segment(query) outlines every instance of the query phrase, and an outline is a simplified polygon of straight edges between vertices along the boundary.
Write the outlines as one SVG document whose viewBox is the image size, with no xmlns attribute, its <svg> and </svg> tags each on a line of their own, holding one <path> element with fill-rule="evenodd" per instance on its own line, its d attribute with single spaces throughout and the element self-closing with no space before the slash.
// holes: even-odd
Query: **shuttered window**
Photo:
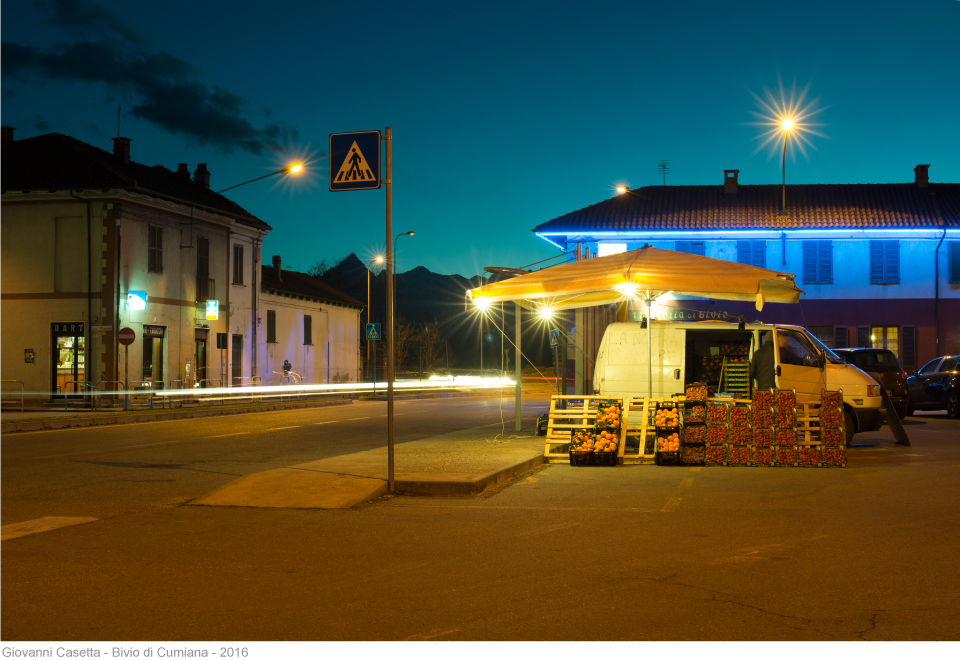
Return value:
<svg viewBox="0 0 960 660">
<path fill-rule="evenodd" d="M 737 262 L 764 268 L 766 267 L 766 240 L 741 240 L 737 242 Z"/>
<path fill-rule="evenodd" d="M 705 243 L 702 241 L 676 241 L 676 251 L 704 256 L 705 252 Z"/>
<path fill-rule="evenodd" d="M 869 245 L 870 261 L 870 284 L 898 284 L 900 280 L 900 250 L 899 241 L 893 240 L 872 240 Z"/>
<path fill-rule="evenodd" d="M 951 284 L 960 284 L 960 241 L 952 241 L 948 243 L 949 247 L 949 280 Z"/>
<path fill-rule="evenodd" d="M 856 337 L 857 341 L 856 348 L 871 348 L 871 330 L 869 326 L 857 326 L 857 333 Z"/>
<path fill-rule="evenodd" d="M 312 317 L 306 314 L 303 318 L 303 335 L 304 339 L 303 341 L 304 345 L 312 345 Z"/>
<path fill-rule="evenodd" d="M 907 369 L 912 369 L 916 368 L 916 326 L 903 326 L 901 329 L 902 353 L 901 358 L 901 366 Z"/>
<path fill-rule="evenodd" d="M 834 343 L 834 338 L 835 338 L 833 326 L 807 326 L 807 331 L 822 342 L 826 347 L 831 349 L 835 348 Z"/>
<path fill-rule="evenodd" d="M 832 241 L 828 240 L 812 241 L 802 241 L 803 265 L 803 283 L 808 284 L 833 284 L 832 246 Z"/>
<path fill-rule="evenodd" d="M 162 257 L 162 228 L 154 225 L 149 225 L 148 262 L 148 272 L 161 273 L 163 268 Z"/>
<path fill-rule="evenodd" d="M 849 346 L 848 328 L 844 326 L 836 326 L 834 329 L 834 341 L 833 348 L 848 348 Z"/>
<path fill-rule="evenodd" d="M 243 263 L 244 251 L 243 246 L 236 244 L 233 247 L 233 272 L 232 283 L 236 285 L 243 285 Z"/>
<path fill-rule="evenodd" d="M 277 343 L 276 334 L 276 312 L 272 310 L 267 310 L 267 337 L 266 341 L 269 343 Z"/>
</svg>

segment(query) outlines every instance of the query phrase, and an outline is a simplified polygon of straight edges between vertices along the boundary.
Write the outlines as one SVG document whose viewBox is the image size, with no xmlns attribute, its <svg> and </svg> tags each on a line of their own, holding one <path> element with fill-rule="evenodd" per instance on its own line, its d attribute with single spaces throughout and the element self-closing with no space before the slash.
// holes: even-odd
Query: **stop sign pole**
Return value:
<svg viewBox="0 0 960 660">
<path fill-rule="evenodd" d="M 128 388 L 129 380 L 129 370 L 128 351 L 129 345 L 135 341 L 136 337 L 135 330 L 125 327 L 120 329 L 118 336 L 119 343 L 124 346 L 125 356 L 125 367 L 124 376 L 126 380 L 124 383 L 125 388 L 124 401 L 124 411 L 128 410 L 129 398 Z"/>
</svg>

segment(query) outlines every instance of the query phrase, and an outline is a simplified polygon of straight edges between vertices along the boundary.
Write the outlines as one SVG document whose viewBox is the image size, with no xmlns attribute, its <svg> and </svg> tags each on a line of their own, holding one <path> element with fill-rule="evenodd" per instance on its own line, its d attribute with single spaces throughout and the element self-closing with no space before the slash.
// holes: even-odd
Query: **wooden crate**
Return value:
<svg viewBox="0 0 960 660">
<path fill-rule="evenodd" d="M 553 395 L 551 399 L 544 453 L 545 463 L 569 463 L 569 446 L 574 432 L 582 430 L 594 430 L 599 406 L 613 402 L 623 407 L 621 398 L 607 396 L 587 396 Z M 618 452 L 618 456 L 622 456 L 625 421 L 622 416 Z M 577 403 L 564 409 L 559 405 L 561 401 L 571 402 L 572 399 Z"/>
</svg>

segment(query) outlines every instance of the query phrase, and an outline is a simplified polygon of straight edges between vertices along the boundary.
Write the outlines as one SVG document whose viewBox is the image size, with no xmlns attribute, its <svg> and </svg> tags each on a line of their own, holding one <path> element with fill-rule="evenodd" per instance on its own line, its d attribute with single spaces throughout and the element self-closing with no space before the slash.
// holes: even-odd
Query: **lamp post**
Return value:
<svg viewBox="0 0 960 660">
<path fill-rule="evenodd" d="M 782 171 L 783 175 L 782 186 L 782 215 L 786 215 L 785 206 L 785 153 L 789 132 L 793 126 L 793 121 L 790 119 L 784 119 L 781 123 L 784 134 L 782 157 Z"/>
<path fill-rule="evenodd" d="M 372 323 L 371 316 L 370 282 L 370 267 L 373 263 L 382 264 L 384 260 L 384 256 L 378 255 L 377 257 L 367 264 L 367 291 L 368 295 L 367 316 L 367 323 Z M 368 364 L 370 357 L 370 345 L 368 341 L 367 346 L 367 358 Z"/>
<path fill-rule="evenodd" d="M 393 283 L 392 289 L 394 314 L 390 321 L 391 323 L 390 335 L 395 337 L 393 325 L 396 317 L 396 289 L 397 259 L 396 243 L 398 238 L 403 235 L 414 236 L 416 232 L 410 231 L 406 232 L 403 232 L 396 235 L 393 242 L 393 267 L 392 271 Z"/>
<path fill-rule="evenodd" d="M 278 174 L 295 174 L 301 171 L 303 167 L 300 163 L 295 162 L 278 171 L 238 184 L 215 192 L 218 194 L 256 181 L 274 176 Z"/>
</svg>

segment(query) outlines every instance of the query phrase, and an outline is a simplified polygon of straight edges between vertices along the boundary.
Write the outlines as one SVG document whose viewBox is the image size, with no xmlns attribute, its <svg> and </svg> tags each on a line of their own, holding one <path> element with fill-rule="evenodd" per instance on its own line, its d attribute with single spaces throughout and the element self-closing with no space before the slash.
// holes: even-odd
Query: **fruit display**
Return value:
<svg viewBox="0 0 960 660">
<path fill-rule="evenodd" d="M 596 420 L 596 426 L 598 429 L 607 428 L 619 428 L 621 418 L 619 406 L 615 405 L 602 406 L 599 408 Z"/>
<path fill-rule="evenodd" d="M 740 427 L 749 425 L 751 416 L 749 407 L 740 406 L 734 406 L 730 408 L 729 415 L 729 422 L 731 426 Z"/>
<path fill-rule="evenodd" d="M 823 409 L 831 408 L 832 409 L 842 409 L 843 401 L 843 396 L 842 391 L 832 392 L 823 391 L 821 398 L 821 404 Z"/>
<path fill-rule="evenodd" d="M 759 429 L 755 428 L 753 431 L 753 446 L 760 448 L 764 448 L 771 447 L 774 443 L 774 433 L 773 429 Z"/>
<path fill-rule="evenodd" d="M 797 425 L 797 411 L 793 408 L 777 408 L 775 411 L 775 426 L 779 429 L 794 429 Z"/>
<path fill-rule="evenodd" d="M 846 463 L 846 452 L 844 447 L 825 447 L 822 449 L 823 457 L 823 465 L 834 467 L 845 467 Z"/>
<path fill-rule="evenodd" d="M 728 422 L 729 413 L 727 404 L 723 403 L 714 403 L 707 406 L 707 410 L 706 423 L 709 425 L 726 425 Z"/>
<path fill-rule="evenodd" d="M 750 454 L 750 447 L 746 446 L 731 446 L 729 449 L 727 463 L 733 465 L 748 465 L 751 459 Z"/>
<path fill-rule="evenodd" d="M 821 428 L 821 441 L 825 447 L 840 447 L 844 446 L 844 435 L 841 429 L 831 429 Z"/>
<path fill-rule="evenodd" d="M 719 356 L 701 356 L 701 361 L 699 374 L 699 378 L 708 383 L 718 383 L 720 378 L 723 365 L 723 357 Z"/>
<path fill-rule="evenodd" d="M 734 445 L 749 445 L 752 441 L 752 429 L 748 426 L 743 427 L 730 427 L 729 438 L 729 442 Z"/>
<path fill-rule="evenodd" d="M 800 465 L 807 466 L 817 466 L 823 461 L 821 449 L 818 445 L 811 447 L 800 447 L 798 454 L 798 461 Z"/>
<path fill-rule="evenodd" d="M 734 357 L 739 356 L 748 356 L 749 346 L 747 342 L 734 342 L 732 343 L 720 343 L 720 351 L 722 355 Z"/>
<path fill-rule="evenodd" d="M 682 431 L 683 435 L 683 442 L 685 445 L 692 444 L 701 444 L 705 442 L 705 427 L 701 425 L 696 425 L 694 426 L 685 426 Z"/>
<path fill-rule="evenodd" d="M 752 411 L 753 421 L 754 428 L 772 428 L 774 425 L 774 412 L 772 408 L 767 408 L 761 409 L 754 407 Z"/>
<path fill-rule="evenodd" d="M 820 415 L 820 426 L 825 429 L 839 429 L 842 427 L 843 419 L 843 414 L 842 409 L 835 409 L 821 408 Z"/>
<path fill-rule="evenodd" d="M 784 390 L 776 389 L 774 392 L 774 408 L 778 409 L 796 409 L 796 395 L 794 390 Z"/>
<path fill-rule="evenodd" d="M 594 452 L 615 452 L 618 447 L 619 438 L 617 434 L 606 431 L 602 431 L 597 433 L 594 445 Z"/>
<path fill-rule="evenodd" d="M 794 465 L 798 462 L 797 447 L 783 447 L 779 446 L 775 448 L 775 462 L 779 465 Z"/>
<path fill-rule="evenodd" d="M 705 419 L 705 408 L 703 405 L 695 404 L 685 409 L 684 414 L 684 423 L 702 423 Z"/>
<path fill-rule="evenodd" d="M 578 431 L 572 436 L 571 443 L 571 450 L 588 451 L 593 451 L 593 447 L 595 442 L 595 434 L 589 431 Z"/>
<path fill-rule="evenodd" d="M 666 408 L 662 409 L 658 408 L 655 414 L 654 426 L 662 428 L 673 428 L 679 426 L 679 411 L 675 408 Z"/>
<path fill-rule="evenodd" d="M 796 446 L 797 438 L 795 429 L 776 429 L 775 443 L 780 446 L 787 447 L 791 447 Z"/>
<path fill-rule="evenodd" d="M 657 451 L 660 452 L 679 451 L 680 443 L 679 433 L 675 432 L 669 434 L 665 434 L 657 438 Z"/>
<path fill-rule="evenodd" d="M 718 445 L 725 444 L 728 440 L 728 426 L 707 426 L 705 434 L 705 442 L 710 445 Z"/>
<path fill-rule="evenodd" d="M 727 448 L 725 444 L 720 446 L 708 446 L 705 448 L 704 463 L 710 465 L 716 465 L 726 462 L 727 454 Z"/>
<path fill-rule="evenodd" d="M 700 382 L 695 382 L 688 386 L 685 391 L 686 400 L 697 400 L 702 401 L 707 398 L 707 387 L 706 383 Z"/>
<path fill-rule="evenodd" d="M 680 462 L 684 464 L 700 464 L 704 461 L 705 455 L 705 447 L 701 446 L 683 446 L 681 449 Z"/>
<path fill-rule="evenodd" d="M 774 462 L 774 449 L 771 447 L 759 447 L 753 446 L 751 453 L 751 460 L 753 464 L 763 466 L 771 466 Z"/>
<path fill-rule="evenodd" d="M 773 408 L 774 404 L 774 396 L 772 390 L 758 390 L 754 391 L 752 400 L 754 409 L 761 408 Z"/>
</svg>

